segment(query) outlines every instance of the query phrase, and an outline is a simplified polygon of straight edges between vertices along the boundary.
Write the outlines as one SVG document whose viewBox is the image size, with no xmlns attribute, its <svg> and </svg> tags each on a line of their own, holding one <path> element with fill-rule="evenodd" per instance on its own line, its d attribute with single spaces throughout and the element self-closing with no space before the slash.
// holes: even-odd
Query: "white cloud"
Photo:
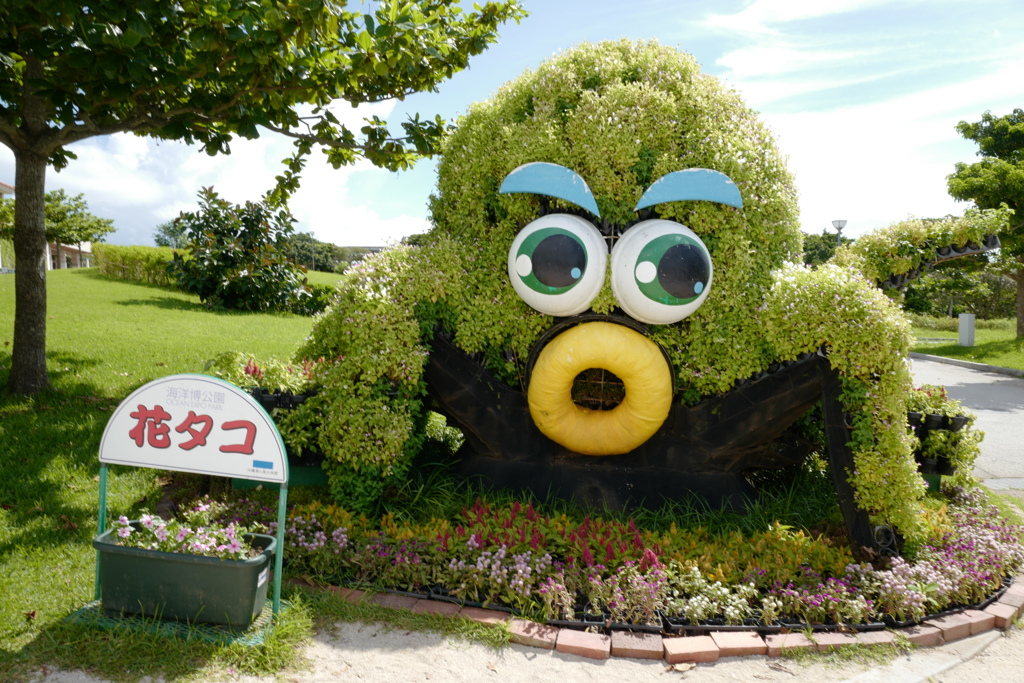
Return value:
<svg viewBox="0 0 1024 683">
<path fill-rule="evenodd" d="M 729 70 L 727 78 L 731 80 L 741 80 L 758 77 L 783 75 L 799 71 L 816 70 L 853 63 L 862 59 L 869 53 L 865 51 L 804 49 L 782 41 L 774 43 L 764 43 L 731 51 L 716 62 Z M 815 84 L 800 84 L 803 89 Z"/>
<path fill-rule="evenodd" d="M 293 153 L 291 139 L 264 131 L 260 138 L 253 140 L 236 139 L 231 145 L 231 154 L 212 157 L 183 143 L 119 134 L 86 140 L 71 147 L 78 157 L 62 173 L 48 172 L 47 190 L 62 188 L 72 194 L 84 193 L 93 214 L 114 218 L 118 232 L 110 236 L 110 242 L 125 244 L 151 244 L 153 229 L 160 223 L 197 208 L 197 192 L 203 187 L 212 186 L 224 198 L 235 203 L 258 200 L 275 184 L 275 176 L 284 171 L 281 161 Z M 289 204 L 297 220 L 296 231 L 314 233 L 318 239 L 344 245 L 373 246 L 394 242 L 409 234 L 423 232 L 428 226 L 423 216 L 397 215 L 382 217 L 370 197 L 352 195 L 346 186 L 360 174 L 391 174 L 364 161 L 338 169 L 331 168 L 317 149 L 313 151 L 303 172 L 301 186 Z M 362 105 L 355 109 L 342 102 L 333 109 L 336 116 L 355 131 L 363 125 L 363 118 L 377 115 L 386 120 L 393 110 L 393 103 Z M 13 184 L 14 164 L 0 155 L 0 173 L 7 167 Z"/>
<path fill-rule="evenodd" d="M 959 137 L 953 128 L 959 120 L 977 120 L 983 111 L 1005 112 L 1018 105 L 1024 88 L 1007 89 L 1006 85 L 1024 70 L 1024 58 L 1020 58 L 981 78 L 922 91 L 871 104 L 847 106 L 828 111 L 766 114 L 762 116 L 777 133 L 780 149 L 789 156 L 789 168 L 797 175 L 803 230 L 816 233 L 841 217 L 849 221 L 845 235 L 854 236 L 912 215 L 929 217 L 961 213 L 967 205 L 953 201 L 946 191 L 946 176 L 952 172 L 957 161 L 972 161 L 977 146 Z"/>
<path fill-rule="evenodd" d="M 891 0 L 757 0 L 735 14 L 711 14 L 703 21 L 707 26 L 752 34 L 771 34 L 777 32 L 773 25 L 846 13 L 879 5 L 891 4 Z"/>
</svg>

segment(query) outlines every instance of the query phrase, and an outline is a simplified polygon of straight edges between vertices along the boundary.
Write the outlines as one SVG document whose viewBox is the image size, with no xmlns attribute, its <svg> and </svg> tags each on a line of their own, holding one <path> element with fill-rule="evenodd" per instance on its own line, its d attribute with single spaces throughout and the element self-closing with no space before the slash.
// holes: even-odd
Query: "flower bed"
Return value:
<svg viewBox="0 0 1024 683">
<path fill-rule="evenodd" d="M 873 564 L 853 564 L 846 549 L 779 525 L 756 535 L 726 535 L 709 540 L 705 532 L 673 529 L 665 534 L 643 530 L 633 523 L 588 518 L 580 522 L 538 512 L 532 505 L 513 504 L 496 508 L 480 500 L 455 519 L 401 524 L 388 516 L 375 525 L 338 507 L 315 504 L 293 508 L 284 540 L 290 570 L 331 582 L 405 592 L 464 604 L 502 608 L 536 620 L 583 628 L 626 628 L 697 632 L 741 626 L 767 632 L 783 627 L 791 630 L 836 628 L 858 624 L 862 630 L 919 622 L 942 611 L 975 606 L 990 598 L 1024 563 L 1019 527 L 1006 522 L 978 491 L 954 490 L 946 503 L 936 506 L 926 521 L 933 540 L 913 550 L 912 558 L 880 558 Z"/>
</svg>

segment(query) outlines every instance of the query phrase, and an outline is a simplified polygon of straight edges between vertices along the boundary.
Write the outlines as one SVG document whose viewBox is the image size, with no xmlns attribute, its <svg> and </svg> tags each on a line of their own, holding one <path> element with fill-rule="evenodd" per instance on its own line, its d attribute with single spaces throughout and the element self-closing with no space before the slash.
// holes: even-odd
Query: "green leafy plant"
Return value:
<svg viewBox="0 0 1024 683">
<path fill-rule="evenodd" d="M 745 619 L 753 616 L 754 598 L 758 596 L 759 592 L 752 582 L 743 582 L 727 585 L 717 580 L 709 580 L 695 565 L 683 566 L 672 562 L 667 568 L 665 609 L 668 614 L 682 616 L 691 622 L 696 623 L 722 615 L 727 624 L 739 624 Z"/>
<path fill-rule="evenodd" d="M 289 310 L 311 295 L 304 278 L 304 270 L 288 261 L 286 251 L 294 220 L 285 209 L 273 206 L 267 199 L 238 206 L 225 201 L 211 188 L 204 188 L 199 195 L 199 211 L 182 214 L 177 220 L 186 225 L 189 259 L 176 253 L 169 269 L 185 291 L 198 295 L 202 301 L 215 308 L 250 310 Z"/>
<path fill-rule="evenodd" d="M 988 209 L 968 209 L 962 217 L 950 216 L 940 219 L 928 219 L 912 218 L 878 229 L 859 238 L 852 244 L 839 249 L 833 261 L 840 264 L 854 266 L 873 282 L 879 282 L 894 274 L 901 275 L 920 268 L 926 259 L 936 259 L 936 248 L 951 247 L 963 247 L 968 244 L 981 244 L 985 236 L 1001 233 L 1007 228 L 1012 212 L 1005 207 Z"/>
<path fill-rule="evenodd" d="M 309 388 L 313 364 L 308 361 L 298 365 L 281 361 L 273 357 L 257 361 L 252 355 L 234 351 L 229 351 L 218 355 L 204 364 L 204 371 L 243 388 L 260 387 L 273 391 L 299 394 Z"/>
</svg>

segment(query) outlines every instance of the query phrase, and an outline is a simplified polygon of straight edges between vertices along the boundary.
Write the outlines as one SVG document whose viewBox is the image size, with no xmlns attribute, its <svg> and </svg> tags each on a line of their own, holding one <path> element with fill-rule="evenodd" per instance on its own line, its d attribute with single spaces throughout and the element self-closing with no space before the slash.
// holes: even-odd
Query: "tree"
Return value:
<svg viewBox="0 0 1024 683">
<path fill-rule="evenodd" d="M 1012 113 L 997 118 L 987 111 L 979 122 L 971 123 L 961 121 L 956 128 L 963 137 L 977 143 L 982 160 L 973 164 L 957 163 L 955 172 L 947 178 L 948 192 L 958 201 L 972 201 L 981 209 L 997 208 L 1004 203 L 1015 212 L 1006 231 L 1000 234 L 1002 244 L 999 261 L 1003 264 L 1002 272 L 1016 282 L 1016 338 L 1024 338 L 1024 110 L 1017 108 Z"/>
<path fill-rule="evenodd" d="M 419 157 L 433 154 L 447 126 L 440 118 L 421 120 L 418 114 L 402 124 L 403 134 L 395 137 L 379 117 L 368 118 L 358 134 L 344 126 L 328 107 L 335 100 L 355 104 L 387 100 L 434 89 L 495 40 L 498 25 L 524 16 L 516 0 L 488 1 L 467 14 L 449 0 L 381 0 L 369 15 L 348 11 L 344 0 L 255 1 L 243 0 L 140 0 L 91 3 L 56 0 L 45 3 L 3 3 L 0 7 L 0 141 L 14 152 L 19 200 L 15 210 L 16 312 L 9 390 L 30 394 L 49 386 L 44 356 L 46 322 L 44 192 L 47 165 L 60 171 L 74 156 L 67 145 L 92 137 L 123 131 L 198 144 L 210 154 L 227 153 L 233 137 L 258 138 L 261 128 L 294 138 L 297 153 L 287 162 L 271 200 L 281 202 L 297 187 L 304 160 L 317 144 L 335 167 L 364 158 L 386 169 L 408 168 Z"/>
<path fill-rule="evenodd" d="M 963 313 L 975 313 L 979 319 L 988 319 L 1013 317 L 1015 308 L 1015 284 L 991 267 L 990 253 L 953 259 L 939 263 L 931 271 L 908 284 L 904 298 L 904 308 L 909 311 L 939 317 L 950 317 Z"/>
<path fill-rule="evenodd" d="M 837 246 L 853 243 L 853 239 L 834 235 L 823 228 L 821 235 L 807 234 L 803 235 L 804 264 L 812 266 L 818 266 L 829 260 L 835 253 Z"/>
<path fill-rule="evenodd" d="M 361 261 L 368 255 L 373 252 L 373 249 L 364 247 L 339 247 L 338 256 L 338 261 L 333 272 L 343 273 L 351 266 Z"/>
<path fill-rule="evenodd" d="M 185 248 L 188 244 L 188 239 L 186 235 L 186 227 L 181 221 L 173 220 L 161 224 L 157 226 L 154 232 L 154 241 L 157 246 L 175 248 Z"/>
<path fill-rule="evenodd" d="M 184 213 L 175 221 L 185 228 L 190 258 L 186 259 L 176 251 L 169 269 L 184 289 L 199 296 L 202 301 L 215 308 L 237 309 L 254 311 L 287 310 L 309 295 L 303 269 L 290 262 L 287 257 L 294 219 L 284 208 L 275 208 L 264 201 L 236 206 L 221 198 L 210 187 L 200 191 L 199 212 Z"/>
<path fill-rule="evenodd" d="M 292 261 L 303 266 L 309 270 L 333 273 L 340 258 L 339 252 L 340 248 L 333 244 L 315 239 L 312 233 L 298 233 L 291 238 L 288 256 Z"/>
<path fill-rule="evenodd" d="M 44 225 L 46 241 L 71 245 L 83 242 L 101 241 L 106 234 L 116 231 L 112 220 L 98 217 L 90 213 L 83 193 L 69 198 L 63 189 L 47 192 L 44 197 Z M 0 238 L 11 239 L 14 235 L 14 218 L 16 211 L 16 199 L 0 199 Z"/>
</svg>

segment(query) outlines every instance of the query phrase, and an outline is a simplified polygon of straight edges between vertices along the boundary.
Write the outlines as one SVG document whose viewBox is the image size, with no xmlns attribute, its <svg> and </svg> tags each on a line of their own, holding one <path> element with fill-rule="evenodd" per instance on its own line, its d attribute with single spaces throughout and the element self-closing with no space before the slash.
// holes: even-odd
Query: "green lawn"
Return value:
<svg viewBox="0 0 1024 683">
<path fill-rule="evenodd" d="M 1018 341 L 1013 330 L 999 329 L 977 329 L 975 335 L 975 347 L 960 347 L 957 333 L 923 328 L 914 326 L 913 333 L 916 340 L 947 338 L 948 342 L 917 341 L 913 347 L 915 352 L 952 358 L 1002 367 L 1024 370 L 1024 339 Z"/>
<path fill-rule="evenodd" d="M 230 349 L 265 356 L 288 357 L 309 332 L 313 319 L 289 314 L 216 313 L 201 306 L 196 297 L 171 290 L 108 279 L 91 269 L 54 271 L 48 274 L 48 365 L 54 389 L 30 399 L 4 394 L 11 361 L 14 308 L 14 275 L 0 275 L 0 468 L 0 572 L 5 584 L 0 594 L 0 680 L 23 680 L 24 668 L 62 632 L 62 618 L 92 599 L 95 555 L 90 542 L 96 530 L 98 491 L 98 444 L 112 409 L 131 391 L 156 377 L 183 372 L 202 372 L 205 360 Z M 112 468 L 109 487 L 111 511 L 117 516 L 149 498 L 151 507 L 158 492 L 154 470 Z M 317 273 L 317 281 L 333 282 L 337 277 Z M 189 659 L 191 670 L 204 665 Z"/>
</svg>

